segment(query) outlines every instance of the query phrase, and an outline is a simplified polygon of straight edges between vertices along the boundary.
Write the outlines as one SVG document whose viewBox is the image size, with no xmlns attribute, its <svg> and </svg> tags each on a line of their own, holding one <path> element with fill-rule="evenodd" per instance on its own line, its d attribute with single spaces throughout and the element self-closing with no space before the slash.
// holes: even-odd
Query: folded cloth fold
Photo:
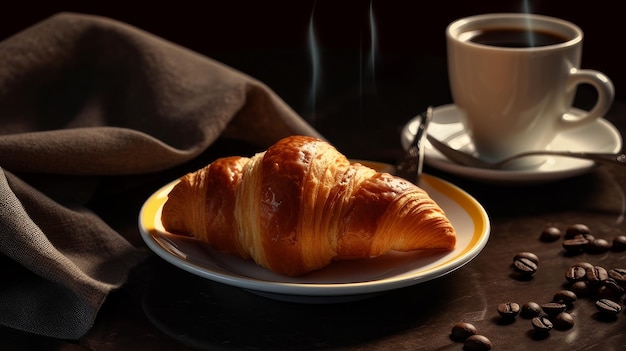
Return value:
<svg viewBox="0 0 626 351">
<path fill-rule="evenodd" d="M 260 81 L 216 61 L 127 24 L 109 18 L 75 13 L 59 13 L 0 42 L 0 139 L 0 259 L 8 278 L 0 284 L 0 325 L 42 335 L 66 339 L 78 339 L 88 331 L 107 295 L 124 284 L 129 273 L 147 254 L 143 248 L 133 244 L 89 207 L 102 192 L 97 189 L 103 178 L 133 177 L 135 182 L 142 176 L 166 171 L 196 159 L 219 139 L 234 140 L 264 148 L 283 137 L 294 134 L 321 136 L 268 87 Z M 135 223 L 137 212 L 121 210 L 115 214 Z M 62 182 L 63 192 L 53 189 Z"/>
</svg>

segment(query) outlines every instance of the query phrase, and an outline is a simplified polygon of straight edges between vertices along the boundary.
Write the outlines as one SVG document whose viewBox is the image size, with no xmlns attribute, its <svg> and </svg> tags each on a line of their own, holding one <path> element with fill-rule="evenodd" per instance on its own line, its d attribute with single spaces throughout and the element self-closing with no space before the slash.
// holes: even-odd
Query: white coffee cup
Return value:
<svg viewBox="0 0 626 351">
<path fill-rule="evenodd" d="M 610 108 L 614 98 L 614 86 L 607 76 L 597 71 L 580 68 L 583 34 L 579 27 L 565 20 L 540 15 L 517 13 L 496 13 L 473 16 L 456 20 L 448 26 L 446 32 L 449 82 L 453 99 L 461 114 L 461 119 L 479 157 L 492 161 L 525 151 L 546 149 L 559 132 L 589 123 L 604 115 Z M 572 108 L 576 90 L 580 84 L 589 84 L 597 90 L 596 104 L 587 112 Z M 529 33 L 547 33 L 548 45 L 530 46 L 507 36 L 506 30 L 522 30 L 527 39 Z M 498 32 L 504 42 L 498 41 Z"/>
</svg>

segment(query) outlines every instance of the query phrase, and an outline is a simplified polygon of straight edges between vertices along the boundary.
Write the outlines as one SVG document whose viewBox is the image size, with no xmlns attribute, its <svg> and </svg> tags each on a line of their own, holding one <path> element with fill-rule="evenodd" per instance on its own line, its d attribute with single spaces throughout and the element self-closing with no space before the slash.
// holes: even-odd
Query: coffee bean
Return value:
<svg viewBox="0 0 626 351">
<path fill-rule="evenodd" d="M 593 268 L 594 266 L 594 265 L 588 262 L 584 261 L 579 261 L 574 264 L 574 266 L 577 266 L 582 267 L 586 269 Z"/>
<path fill-rule="evenodd" d="M 558 240 L 561 236 L 561 230 L 558 228 L 553 226 L 549 226 L 549 227 L 544 228 L 540 235 L 540 240 L 544 242 L 552 242 Z"/>
<path fill-rule="evenodd" d="M 615 237 L 614 237 L 612 241 L 612 250 L 618 252 L 625 251 L 626 249 L 626 235 L 619 235 Z"/>
<path fill-rule="evenodd" d="M 587 297 L 591 293 L 591 289 L 589 286 L 588 282 L 584 281 L 577 281 L 570 286 L 570 290 L 574 292 L 577 296 L 578 297 Z"/>
<path fill-rule="evenodd" d="M 608 287 L 609 288 L 620 294 L 624 292 L 624 288 L 613 278 L 609 275 L 608 278 L 602 281 L 602 286 Z"/>
<path fill-rule="evenodd" d="M 575 224 L 568 226 L 566 229 L 564 238 L 566 239 L 570 239 L 577 235 L 582 234 L 587 234 L 591 233 L 590 230 L 588 226 L 583 224 Z"/>
<path fill-rule="evenodd" d="M 571 283 L 572 283 L 586 279 L 586 268 L 582 266 L 578 265 L 573 265 L 566 271 L 565 276 L 566 280 Z"/>
<path fill-rule="evenodd" d="M 470 336 L 478 334 L 478 330 L 473 324 L 466 322 L 462 322 L 455 324 L 452 328 L 451 332 L 451 336 L 454 340 L 459 341 L 464 341 Z"/>
<path fill-rule="evenodd" d="M 465 350 L 474 351 L 487 351 L 492 349 L 492 344 L 490 340 L 486 337 L 482 335 L 472 335 L 465 340 L 464 347 Z"/>
<path fill-rule="evenodd" d="M 607 252 L 611 249 L 611 245 L 612 246 L 610 242 L 604 239 L 599 238 L 594 240 L 589 240 L 589 242 L 585 249 L 587 253 L 594 254 L 598 254 Z"/>
<path fill-rule="evenodd" d="M 621 312 L 622 307 L 621 306 L 618 302 L 613 301 L 609 299 L 601 299 L 597 301 L 596 302 L 596 306 L 599 311 L 604 314 L 609 315 L 615 315 Z"/>
<path fill-rule="evenodd" d="M 589 269 L 586 270 L 586 276 L 587 280 L 591 285 L 596 287 L 600 285 L 603 281 L 609 278 L 608 273 L 608 272 L 604 267 L 600 266 L 594 266 L 593 268 Z"/>
<path fill-rule="evenodd" d="M 535 330 L 539 332 L 548 332 L 553 328 L 553 324 L 547 317 L 541 316 L 539 317 L 534 317 L 532 320 L 532 324 Z"/>
<path fill-rule="evenodd" d="M 626 269 L 620 268 L 615 268 L 608 271 L 608 274 L 610 278 L 614 279 L 614 281 L 618 284 L 623 287 L 626 286 Z"/>
<path fill-rule="evenodd" d="M 598 299 L 607 299 L 619 302 L 620 296 L 616 296 L 615 292 L 605 286 L 601 286 L 597 288 L 595 295 Z"/>
<path fill-rule="evenodd" d="M 528 252 L 520 252 L 514 256 L 513 263 L 516 270 L 521 273 L 527 275 L 532 275 L 537 272 L 538 267 L 539 259 L 534 253 Z"/>
<path fill-rule="evenodd" d="M 618 301 L 625 292 L 624 288 L 617 283 L 613 278 L 608 278 L 602 282 L 602 285 L 598 289 L 597 294 L 599 298 L 605 298 L 613 300 Z"/>
<path fill-rule="evenodd" d="M 528 318 L 526 319 L 533 318 L 539 316 L 542 310 L 540 305 L 538 303 L 534 302 L 528 302 L 524 304 L 523 304 L 520 311 L 520 315 L 524 318 Z"/>
<path fill-rule="evenodd" d="M 554 316 L 560 313 L 565 311 L 567 309 L 567 305 L 563 303 L 555 302 L 549 302 L 551 303 L 546 303 L 542 305 L 541 306 L 542 310 L 547 314 L 551 316 Z"/>
<path fill-rule="evenodd" d="M 529 260 L 534 263 L 538 265 L 539 263 L 539 259 L 537 255 L 531 252 L 524 251 L 526 252 L 521 252 L 517 253 L 514 257 L 514 261 L 518 259 L 524 258 Z"/>
<path fill-rule="evenodd" d="M 556 302 L 562 303 L 567 305 L 571 305 L 573 302 L 577 300 L 577 296 L 573 291 L 569 290 L 559 290 L 554 296 L 553 301 Z"/>
<path fill-rule="evenodd" d="M 569 253 L 574 254 L 582 253 L 585 249 L 589 242 L 587 239 L 581 238 L 575 238 L 577 239 L 571 238 L 573 239 L 568 239 L 563 241 L 562 243 L 562 247 Z"/>
<path fill-rule="evenodd" d="M 589 233 L 585 233 L 583 234 L 578 234 L 573 237 L 573 239 L 585 239 L 591 242 L 597 239 L 591 234 Z"/>
<path fill-rule="evenodd" d="M 514 302 L 505 302 L 507 303 L 502 303 L 498 305 L 497 309 L 499 314 L 504 318 L 513 318 L 517 316 L 520 311 L 520 305 Z"/>
<path fill-rule="evenodd" d="M 572 315 L 566 312 L 561 312 L 553 318 L 553 325 L 555 329 L 561 330 L 565 330 L 570 329 L 575 325 L 575 321 Z"/>
</svg>

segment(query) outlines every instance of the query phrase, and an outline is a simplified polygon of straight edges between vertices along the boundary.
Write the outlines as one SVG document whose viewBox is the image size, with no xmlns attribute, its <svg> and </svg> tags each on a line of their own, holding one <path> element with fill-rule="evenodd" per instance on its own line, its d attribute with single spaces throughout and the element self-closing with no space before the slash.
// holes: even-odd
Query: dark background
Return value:
<svg viewBox="0 0 626 351">
<path fill-rule="evenodd" d="M 355 304 L 329 305 L 286 304 L 255 296 L 240 289 L 206 281 L 182 271 L 156 257 L 136 271 L 125 288 L 110 296 L 100 313 L 96 325 L 79 344 L 35 337 L 0 327 L 0 344 L 13 346 L 6 349 L 106 350 L 183 349 L 180 343 L 193 344 L 198 339 L 210 347 L 241 346 L 250 349 L 324 346 L 351 349 L 424 349 L 461 350 L 462 346 L 449 340 L 448 332 L 453 320 L 476 317 L 476 310 L 487 314 L 475 324 L 494 341 L 495 349 L 550 349 L 593 348 L 612 350 L 624 346 L 624 313 L 613 324 L 592 318 L 595 308 L 590 301 L 576 301 L 577 325 L 571 332 L 555 332 L 541 343 L 533 339 L 529 322 L 518 319 L 515 325 L 498 324 L 494 304 L 513 299 L 545 301 L 563 284 L 562 275 L 571 261 L 588 260 L 611 268 L 623 264 L 623 255 L 615 253 L 567 258 L 559 252 L 559 242 L 547 244 L 536 240 L 539 230 L 549 222 L 562 228 L 576 222 L 585 223 L 607 240 L 624 229 L 623 222 L 615 223 L 614 212 L 623 210 L 624 169 L 616 167 L 602 167 L 588 175 L 535 187 L 497 187 L 447 175 L 450 180 L 475 196 L 493 216 L 490 243 L 478 258 L 452 275 Z M 399 131 L 409 119 L 428 105 L 450 104 L 445 57 L 445 28 L 451 21 L 464 16 L 492 12 L 531 12 L 560 17 L 576 23 L 586 32 L 582 67 L 601 70 L 614 80 L 618 101 L 611 114 L 611 121 L 624 130 L 626 79 L 621 51 L 626 32 L 620 0 L 578 1 L 546 0 L 529 2 L 498 0 L 451 1 L 447 0 L 352 0 L 178 1 L 143 3 L 79 1 L 58 1 L 33 4 L 25 0 L 0 10 L 0 40 L 60 11 L 95 14 L 117 19 L 241 70 L 267 84 L 350 157 L 393 161 L 399 156 Z M 520 250 L 532 251 L 542 257 L 542 269 L 532 283 L 510 279 L 509 259 Z M 315 82 L 307 36 L 311 18 L 319 41 L 320 76 Z M 372 5 L 378 36 L 375 76 L 368 68 L 370 45 L 368 16 Z M 129 201 L 114 213 L 134 206 L 136 198 Z M 588 92 L 582 89 L 580 103 L 585 103 Z M 320 89 L 311 94 L 314 81 Z"/>
<path fill-rule="evenodd" d="M 525 1 L 483 0 L 479 1 L 321 0 L 276 0 L 256 1 L 234 0 L 230 1 L 177 1 L 141 3 L 110 1 L 57 1 L 33 4 L 22 2 L 0 12 L 0 38 L 5 38 L 57 12 L 67 11 L 101 15 L 122 21 L 236 68 L 264 82 L 279 94 L 290 106 L 351 157 L 367 157 L 389 162 L 397 157 L 398 136 L 402 127 L 410 118 L 430 105 L 435 106 L 450 103 L 445 56 L 445 28 L 452 21 L 460 17 L 489 12 L 531 12 L 559 17 L 577 23 L 585 32 L 582 67 L 597 69 L 607 74 L 615 83 L 617 99 L 624 99 L 626 76 L 622 68 L 623 16 L 617 1 L 604 0 L 588 1 L 569 1 L 555 0 Z M 317 39 L 317 65 L 314 69 L 309 37 L 311 22 Z M 370 8 L 374 17 L 376 45 L 371 45 Z M 370 64 L 370 52 L 375 52 L 374 70 Z M 594 94 L 582 87 L 579 94 Z"/>
</svg>

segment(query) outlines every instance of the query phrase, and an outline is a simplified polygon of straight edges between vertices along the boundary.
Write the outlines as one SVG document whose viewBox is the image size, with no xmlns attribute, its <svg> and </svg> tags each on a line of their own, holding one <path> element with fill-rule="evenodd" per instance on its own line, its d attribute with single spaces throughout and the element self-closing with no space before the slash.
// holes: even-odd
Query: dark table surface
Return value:
<svg viewBox="0 0 626 351">
<path fill-rule="evenodd" d="M 556 349 L 586 350 L 590 349 L 617 350 L 626 346 L 626 315 L 623 311 L 613 319 L 599 318 L 594 304 L 596 297 L 579 298 L 570 309 L 577 325 L 566 331 L 553 330 L 548 337 L 539 339 L 534 335 L 530 320 L 518 317 L 511 323 L 503 323 L 496 309 L 501 302 L 549 302 L 557 291 L 566 287 L 565 270 L 576 261 L 585 261 L 608 268 L 626 268 L 626 252 L 609 252 L 598 254 L 567 255 L 561 245 L 562 239 L 548 244 L 538 239 L 545 226 L 557 226 L 563 230 L 573 223 L 587 224 L 595 237 L 609 239 L 625 232 L 626 167 L 604 165 L 582 176 L 533 186 L 498 185 L 472 181 L 426 167 L 427 172 L 454 183 L 476 198 L 489 213 L 492 227 L 490 239 L 482 253 L 467 265 L 448 275 L 425 283 L 392 291 L 360 301 L 337 304 L 306 304 L 283 302 L 265 298 L 237 288 L 203 279 L 177 268 L 154 255 L 133 272 L 128 282 L 122 289 L 111 294 L 105 303 L 92 330 L 80 341 L 51 340 L 7 329 L 0 329 L 0 346 L 5 349 L 116 350 L 297 350 L 320 349 L 355 350 L 462 350 L 462 344 L 449 339 L 450 331 L 455 322 L 470 321 L 501 350 Z M 540 257 L 540 268 L 531 280 L 517 279 L 511 266 L 513 256 L 520 251 L 531 251 Z M 626 129 L 623 116 L 626 107 L 618 101 L 607 118 L 623 133 Z M 137 231 L 130 225 L 119 230 Z M 138 210 L 141 198 L 132 207 Z"/>
<path fill-rule="evenodd" d="M 596 297 L 580 297 L 570 310 L 577 324 L 569 331 L 553 330 L 547 337 L 539 338 L 533 332 L 530 320 L 519 317 L 509 323 L 503 323 L 495 308 L 502 302 L 550 302 L 556 292 L 566 287 L 565 270 L 579 260 L 609 268 L 626 268 L 626 252 L 566 255 L 559 240 L 549 243 L 539 241 L 540 232 L 547 226 L 565 227 L 577 223 L 586 223 L 596 238 L 611 239 L 618 235 L 626 235 L 626 167 L 603 165 L 584 175 L 536 185 L 499 185 L 471 180 L 427 167 L 426 172 L 449 181 L 465 190 L 482 204 L 491 218 L 491 236 L 482 253 L 462 268 L 438 279 L 388 292 L 364 300 L 335 304 L 309 304 L 282 302 L 262 297 L 240 289 L 201 278 L 177 268 L 154 255 L 133 271 L 127 283 L 108 297 L 91 331 L 80 341 L 54 340 L 0 327 L 0 349 L 105 350 L 461 350 L 463 345 L 450 339 L 450 330 L 456 322 L 471 322 L 492 341 L 496 350 L 592 350 L 616 350 L 626 348 L 626 311 L 610 319 L 600 317 L 594 304 Z M 208 50 L 204 53 L 263 80 L 349 157 L 394 163 L 402 152 L 399 140 L 400 130 L 406 121 L 429 105 L 443 105 L 451 102 L 446 81 L 445 57 L 440 50 L 401 52 L 389 50 L 379 57 L 376 79 L 364 67 L 363 51 L 357 47 L 339 48 L 329 44 L 321 53 L 325 67 L 317 82 L 324 86 L 314 89 L 311 53 L 305 48 L 259 48 Z M 520 251 L 531 251 L 541 259 L 539 271 L 530 279 L 521 279 L 513 274 L 511 264 L 513 256 Z M 626 100 L 619 95 L 607 118 L 626 136 Z M 145 191 L 127 202 L 128 213 L 137 213 L 144 199 L 166 181 L 165 177 L 145 184 Z M 222 141 L 210 151 L 216 154 L 251 152 L 246 147 Z M 135 223 L 117 223 L 111 218 L 112 225 L 142 246 Z M 440 18 L 440 24 L 466 13 L 460 11 Z M 203 53 L 203 47 L 179 38 L 182 43 Z M 617 87 L 620 81 L 612 66 L 594 67 L 615 73 Z M 589 99 L 583 89 L 578 100 L 584 106 Z M 604 62 L 596 58 L 585 61 L 590 65 Z M 569 17 L 583 20 L 582 10 Z M 310 98 L 313 91 L 318 95 L 315 103 Z"/>
<path fill-rule="evenodd" d="M 6 349 L 117 350 L 307 350 L 316 349 L 351 350 L 461 350 L 463 345 L 450 339 L 451 327 L 458 322 L 471 322 L 500 350 L 527 350 L 531 348 L 557 350 L 616 350 L 626 348 L 626 314 L 622 312 L 612 319 L 599 318 L 595 304 L 596 296 L 578 298 L 570 310 L 577 324 L 570 330 L 553 330 L 546 338 L 536 338 L 530 320 L 518 316 L 512 323 L 504 323 L 497 311 L 497 305 L 503 302 L 550 302 L 556 292 L 566 287 L 565 270 L 575 262 L 585 261 L 608 268 L 626 268 L 626 252 L 607 252 L 600 254 L 567 255 L 561 245 L 562 239 L 549 243 L 539 241 L 540 232 L 548 225 L 563 229 L 575 223 L 586 223 L 596 238 L 610 239 L 625 232 L 626 167 L 604 165 L 585 175 L 550 183 L 530 186 L 504 186 L 472 181 L 427 168 L 427 172 L 452 182 L 476 198 L 489 213 L 492 227 L 490 239 L 481 254 L 465 266 L 443 277 L 424 283 L 384 293 L 364 300 L 335 304 L 310 304 L 283 302 L 261 297 L 241 289 L 210 281 L 186 272 L 154 255 L 136 269 L 125 286 L 108 297 L 92 330 L 80 342 L 52 340 L 0 328 L 0 346 Z M 513 256 L 520 251 L 533 251 L 540 259 L 539 269 L 532 279 L 518 279 L 511 266 Z M 617 103 L 613 113 L 607 116 L 623 133 L 626 129 L 620 109 L 625 107 Z"/>
</svg>

